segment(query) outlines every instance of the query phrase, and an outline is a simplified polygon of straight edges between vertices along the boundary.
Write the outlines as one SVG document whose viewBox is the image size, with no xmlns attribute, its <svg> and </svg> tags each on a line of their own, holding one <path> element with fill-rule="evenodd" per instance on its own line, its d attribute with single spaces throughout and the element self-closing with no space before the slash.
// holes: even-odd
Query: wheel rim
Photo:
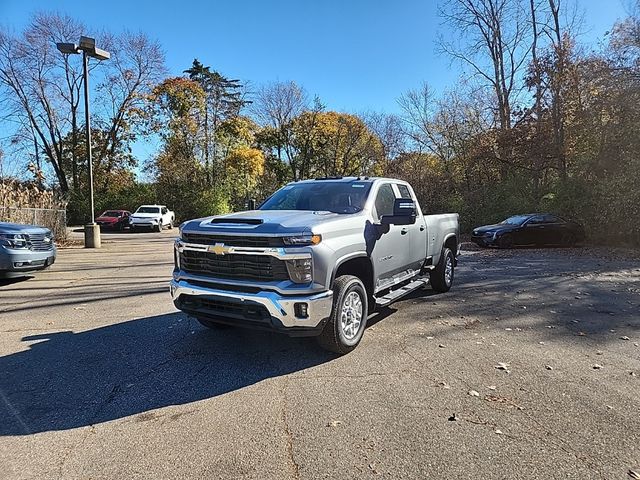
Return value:
<svg viewBox="0 0 640 480">
<path fill-rule="evenodd" d="M 357 292 L 352 291 L 345 297 L 342 308 L 341 319 L 341 328 L 345 339 L 352 340 L 357 336 L 362 322 L 363 310 L 363 304 L 360 296 Z"/>
<path fill-rule="evenodd" d="M 446 259 L 445 266 L 444 278 L 447 286 L 450 286 L 453 280 L 454 269 L 453 264 L 453 260 L 451 256 L 452 255 L 447 255 Z"/>
</svg>

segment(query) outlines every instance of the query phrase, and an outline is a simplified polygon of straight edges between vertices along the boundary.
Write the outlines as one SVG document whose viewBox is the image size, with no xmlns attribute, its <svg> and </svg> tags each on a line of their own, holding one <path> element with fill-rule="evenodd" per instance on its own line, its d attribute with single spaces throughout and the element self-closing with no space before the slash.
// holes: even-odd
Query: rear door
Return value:
<svg viewBox="0 0 640 480">
<path fill-rule="evenodd" d="M 410 237 L 410 246 L 406 256 L 407 265 L 414 270 L 419 270 L 422 266 L 426 257 L 427 251 L 427 228 L 425 220 L 417 201 L 408 186 L 402 183 L 396 183 L 396 187 L 399 198 L 410 199 L 416 203 L 416 222 L 412 225 L 403 226 L 402 230 L 407 232 L 405 235 Z"/>
<path fill-rule="evenodd" d="M 382 228 L 375 227 L 379 233 L 373 243 L 371 258 L 374 266 L 377 283 L 376 288 L 392 283 L 392 278 L 407 268 L 409 261 L 409 253 L 411 246 L 407 226 L 390 225 L 388 233 L 382 233 Z M 374 222 L 379 224 L 383 215 L 392 215 L 396 198 L 396 193 L 392 183 L 387 182 L 380 184 L 377 191 L 373 210 Z"/>
</svg>

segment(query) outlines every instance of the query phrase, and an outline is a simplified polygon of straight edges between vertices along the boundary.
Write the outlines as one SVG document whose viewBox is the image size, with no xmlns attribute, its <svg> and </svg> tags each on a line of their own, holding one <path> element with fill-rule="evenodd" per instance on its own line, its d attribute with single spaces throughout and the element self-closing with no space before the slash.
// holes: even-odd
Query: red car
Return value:
<svg viewBox="0 0 640 480">
<path fill-rule="evenodd" d="M 129 226 L 129 218 L 131 214 L 129 211 L 123 210 L 109 210 L 104 212 L 96 219 L 96 223 L 100 225 L 101 229 L 108 230 L 116 230 L 120 231 L 124 230 L 124 228 Z"/>
</svg>

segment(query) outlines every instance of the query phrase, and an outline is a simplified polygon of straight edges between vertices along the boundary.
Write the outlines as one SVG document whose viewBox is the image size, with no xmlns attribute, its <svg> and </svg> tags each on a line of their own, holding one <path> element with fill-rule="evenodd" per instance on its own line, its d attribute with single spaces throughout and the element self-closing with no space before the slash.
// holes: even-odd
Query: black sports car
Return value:
<svg viewBox="0 0 640 480">
<path fill-rule="evenodd" d="M 479 227 L 472 230 L 472 241 L 481 246 L 495 246 L 503 248 L 509 248 L 514 246 L 537 245 L 560 245 L 571 246 L 584 241 L 584 229 L 580 224 L 566 220 L 556 215 L 543 213 L 515 215 L 498 224 Z"/>
</svg>

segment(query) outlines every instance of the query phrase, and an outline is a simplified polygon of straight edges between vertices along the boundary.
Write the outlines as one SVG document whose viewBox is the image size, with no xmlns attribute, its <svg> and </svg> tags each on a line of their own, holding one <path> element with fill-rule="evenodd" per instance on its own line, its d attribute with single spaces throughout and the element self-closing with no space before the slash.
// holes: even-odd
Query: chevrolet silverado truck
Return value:
<svg viewBox="0 0 640 480">
<path fill-rule="evenodd" d="M 174 269 L 170 289 L 175 306 L 193 317 L 206 327 L 215 328 L 228 325 L 274 330 L 293 336 L 317 336 L 320 346 L 342 355 L 354 349 L 362 338 L 369 314 L 377 307 L 383 307 L 417 289 L 429 284 L 436 292 L 446 292 L 452 287 L 459 248 L 458 214 L 423 215 L 412 188 L 407 182 L 386 178 L 350 177 L 307 180 L 290 183 L 274 193 L 256 210 L 187 221 L 180 226 L 180 234 L 174 245 Z"/>
</svg>

